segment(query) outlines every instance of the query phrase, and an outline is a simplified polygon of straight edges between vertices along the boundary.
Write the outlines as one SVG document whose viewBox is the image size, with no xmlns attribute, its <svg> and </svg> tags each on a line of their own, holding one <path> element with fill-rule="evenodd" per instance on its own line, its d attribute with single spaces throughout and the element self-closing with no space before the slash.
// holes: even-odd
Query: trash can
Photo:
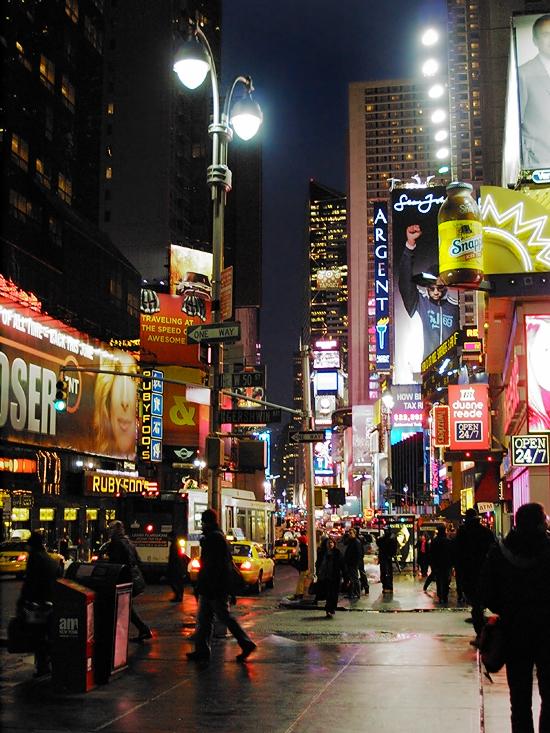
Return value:
<svg viewBox="0 0 550 733">
<path fill-rule="evenodd" d="M 53 585 L 53 606 L 51 628 L 51 651 L 52 681 L 56 689 L 74 693 L 86 692 L 94 688 L 94 610 L 95 592 L 71 580 L 60 579 Z"/>
<path fill-rule="evenodd" d="M 94 677 L 96 684 L 104 684 L 108 682 L 111 675 L 127 668 L 129 631 L 132 596 L 132 584 L 129 566 L 103 563 L 72 563 L 67 570 L 65 577 L 94 591 L 96 595 L 95 602 L 95 610 Z"/>
</svg>

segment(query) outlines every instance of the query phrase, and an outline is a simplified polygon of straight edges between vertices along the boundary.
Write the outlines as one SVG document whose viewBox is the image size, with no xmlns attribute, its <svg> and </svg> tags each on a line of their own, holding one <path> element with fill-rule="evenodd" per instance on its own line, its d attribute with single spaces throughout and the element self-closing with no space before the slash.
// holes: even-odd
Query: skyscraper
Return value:
<svg viewBox="0 0 550 733">
<path fill-rule="evenodd" d="M 403 79 L 352 83 L 349 92 L 349 240 L 348 244 L 349 290 L 349 351 L 348 364 L 350 404 L 357 405 L 371 403 L 379 397 L 379 377 L 375 369 L 376 336 L 374 318 L 373 200 L 388 199 L 392 185 L 409 183 L 415 185 L 431 176 L 435 182 L 443 180 L 437 176 L 436 151 L 439 145 L 434 138 L 429 114 L 435 103 L 428 95 L 429 81 Z"/>
<path fill-rule="evenodd" d="M 348 336 L 347 315 L 348 288 L 347 245 L 347 203 L 345 195 L 312 180 L 309 185 L 309 223 L 306 258 L 305 299 L 303 334 L 305 343 L 313 344 L 320 339 L 337 339 L 342 357 L 342 370 L 347 371 Z"/>
</svg>

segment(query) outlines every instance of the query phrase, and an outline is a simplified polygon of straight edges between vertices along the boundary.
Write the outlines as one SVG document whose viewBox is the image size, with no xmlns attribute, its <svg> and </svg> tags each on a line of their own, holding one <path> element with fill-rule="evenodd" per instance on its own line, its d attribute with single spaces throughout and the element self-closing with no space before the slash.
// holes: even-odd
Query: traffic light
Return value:
<svg viewBox="0 0 550 733">
<path fill-rule="evenodd" d="M 66 411 L 68 402 L 68 391 L 69 387 L 67 379 L 65 377 L 61 377 L 56 384 L 56 393 L 54 402 L 54 406 L 56 410 L 61 412 Z"/>
</svg>

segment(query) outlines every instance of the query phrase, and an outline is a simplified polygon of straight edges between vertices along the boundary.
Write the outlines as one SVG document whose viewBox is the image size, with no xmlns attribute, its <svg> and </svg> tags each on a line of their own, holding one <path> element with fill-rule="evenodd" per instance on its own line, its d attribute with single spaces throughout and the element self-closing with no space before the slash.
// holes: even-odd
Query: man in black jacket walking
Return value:
<svg viewBox="0 0 550 733">
<path fill-rule="evenodd" d="M 250 639 L 230 611 L 230 598 L 234 595 L 233 562 L 230 546 L 218 524 L 218 515 L 213 509 L 207 509 L 202 514 L 203 537 L 201 543 L 200 569 L 197 580 L 196 591 L 198 599 L 198 609 L 195 636 L 195 650 L 185 654 L 189 660 L 207 663 L 210 659 L 214 620 L 214 616 L 227 627 L 238 642 L 242 651 L 236 656 L 237 661 L 245 661 L 256 648 L 256 644 Z"/>
<path fill-rule="evenodd" d="M 473 507 L 466 511 L 464 524 L 459 527 L 454 542 L 453 554 L 455 559 L 457 576 L 460 580 L 461 589 L 471 607 L 471 615 L 476 637 L 472 644 L 476 645 L 485 622 L 483 605 L 480 600 L 478 590 L 479 576 L 488 552 L 495 543 L 495 537 L 490 529 L 482 525 L 477 512 Z"/>
<path fill-rule="evenodd" d="M 532 704 L 533 668 L 536 667 L 541 703 L 538 733 L 547 733 L 550 729 L 550 628 L 548 622 L 550 615 L 550 540 L 547 533 L 547 521 L 544 507 L 536 502 L 522 505 L 516 512 L 514 528 L 503 541 L 491 549 L 480 574 L 479 587 L 481 602 L 501 618 L 506 657 L 506 669 L 510 696 L 512 733 L 533 733 Z"/>
</svg>

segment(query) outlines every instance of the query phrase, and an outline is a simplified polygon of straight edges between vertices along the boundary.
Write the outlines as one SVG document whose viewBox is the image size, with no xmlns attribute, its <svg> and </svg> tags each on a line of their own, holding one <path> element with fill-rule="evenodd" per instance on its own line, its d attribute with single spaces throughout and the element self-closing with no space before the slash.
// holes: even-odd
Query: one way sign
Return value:
<svg viewBox="0 0 550 733">
<path fill-rule="evenodd" d="M 241 334 L 241 322 L 225 322 L 223 323 L 215 323 L 211 324 L 188 326 L 186 332 L 188 344 L 206 342 L 206 343 L 221 342 L 234 342 L 240 340 Z"/>
<path fill-rule="evenodd" d="M 325 438 L 325 431 L 300 431 L 290 435 L 290 440 L 297 443 L 324 442 Z"/>
</svg>

